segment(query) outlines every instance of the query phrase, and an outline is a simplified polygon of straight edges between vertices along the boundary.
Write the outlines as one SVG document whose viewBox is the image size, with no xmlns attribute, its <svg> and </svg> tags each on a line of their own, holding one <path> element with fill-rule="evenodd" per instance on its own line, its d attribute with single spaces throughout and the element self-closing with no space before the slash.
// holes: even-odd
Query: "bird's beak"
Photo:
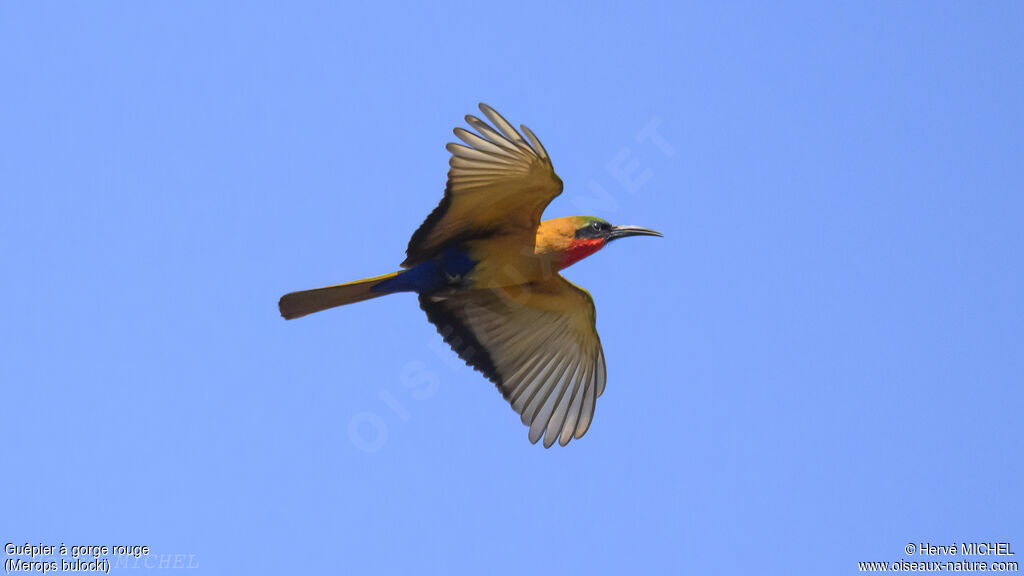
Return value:
<svg viewBox="0 0 1024 576">
<path fill-rule="evenodd" d="M 639 235 L 664 237 L 661 233 L 654 230 L 637 226 L 627 225 L 616 225 L 611 227 L 611 229 L 607 236 L 608 241 L 629 236 L 641 236 Z"/>
</svg>

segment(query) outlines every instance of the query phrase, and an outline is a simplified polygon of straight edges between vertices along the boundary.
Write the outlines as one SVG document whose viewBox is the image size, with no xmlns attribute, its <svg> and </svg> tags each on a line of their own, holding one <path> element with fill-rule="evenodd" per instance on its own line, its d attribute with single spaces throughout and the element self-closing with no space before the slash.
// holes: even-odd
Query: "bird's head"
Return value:
<svg viewBox="0 0 1024 576">
<path fill-rule="evenodd" d="M 614 240 L 630 236 L 663 236 L 659 232 L 643 227 L 628 225 L 614 225 L 601 218 L 590 216 L 572 216 L 545 221 L 538 230 L 538 248 L 550 250 L 561 254 L 560 268 L 564 268 L 596 252 Z"/>
</svg>

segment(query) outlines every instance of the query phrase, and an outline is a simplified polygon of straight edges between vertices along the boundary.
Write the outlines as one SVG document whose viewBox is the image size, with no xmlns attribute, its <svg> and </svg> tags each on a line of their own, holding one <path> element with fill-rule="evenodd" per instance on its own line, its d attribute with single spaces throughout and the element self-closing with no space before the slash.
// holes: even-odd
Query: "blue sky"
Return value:
<svg viewBox="0 0 1024 576">
<path fill-rule="evenodd" d="M 1019 3 L 711 3 L 697 4 L 527 3 L 522 5 L 172 2 L 0 3 L 0 244 L 4 250 L 5 325 L 0 334 L 3 460 L 0 540 L 21 543 L 148 545 L 155 554 L 189 554 L 198 573 L 493 574 L 615 572 L 717 574 L 853 573 L 859 560 L 900 560 L 907 542 L 1007 541 L 1024 548 L 1021 494 L 1024 252 L 1024 10 Z M 411 234 L 442 196 L 451 131 L 482 100 L 538 133 L 567 187 L 545 215 L 588 214 L 662 230 L 666 238 L 625 240 L 565 272 L 594 295 L 610 378 L 589 434 L 564 449 L 535 447 L 500 393 L 447 350 L 410 295 L 396 295 L 285 323 L 275 309 L 281 293 L 394 271 Z"/>
</svg>

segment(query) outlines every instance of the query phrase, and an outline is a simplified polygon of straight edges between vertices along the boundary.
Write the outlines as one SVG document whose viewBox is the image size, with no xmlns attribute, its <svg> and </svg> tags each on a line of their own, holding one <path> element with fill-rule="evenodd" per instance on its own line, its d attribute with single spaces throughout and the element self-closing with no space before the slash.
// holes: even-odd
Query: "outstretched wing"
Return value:
<svg viewBox="0 0 1024 576">
<path fill-rule="evenodd" d="M 564 447 L 573 437 L 581 438 L 592 422 L 596 400 L 603 392 L 606 380 L 605 362 L 599 337 L 596 330 L 596 312 L 590 294 L 559 275 L 543 282 L 496 290 L 476 290 L 420 296 L 421 306 L 447 343 L 469 364 L 495 383 L 529 429 L 530 441 L 536 443 L 543 435 L 545 447 L 550 447 L 557 439 Z"/>
<path fill-rule="evenodd" d="M 471 115 L 466 115 L 466 122 L 480 134 L 457 127 L 453 133 L 467 145 L 449 143 L 446 148 L 452 153 L 444 198 L 410 239 L 403 267 L 413 266 L 432 257 L 448 245 L 478 237 L 496 234 L 517 234 L 522 236 L 523 242 L 532 247 L 541 215 L 548 203 L 562 191 L 562 181 L 555 173 L 546 151 L 533 133 L 526 126 L 521 127 L 529 142 L 492 108 L 481 103 L 480 109 L 494 127 Z"/>
</svg>

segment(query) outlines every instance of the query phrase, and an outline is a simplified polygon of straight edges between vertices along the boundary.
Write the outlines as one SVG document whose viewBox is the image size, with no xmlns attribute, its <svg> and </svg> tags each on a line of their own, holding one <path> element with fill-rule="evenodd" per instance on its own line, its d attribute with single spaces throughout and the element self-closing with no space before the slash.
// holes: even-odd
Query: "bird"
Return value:
<svg viewBox="0 0 1024 576">
<path fill-rule="evenodd" d="M 401 292 L 417 293 L 420 306 L 445 342 L 471 367 L 493 382 L 527 427 L 530 442 L 536 444 L 543 436 L 545 449 L 581 438 L 592 425 L 596 403 L 606 386 L 606 361 L 596 326 L 596 310 L 591 293 L 562 277 L 560 271 L 606 247 L 613 240 L 633 236 L 664 236 L 655 230 L 631 225 L 615 225 L 595 216 L 572 216 L 541 220 L 545 208 L 564 188 L 540 139 L 523 124 L 519 132 L 492 108 L 480 102 L 479 109 L 490 123 L 468 114 L 464 119 L 474 132 L 458 126 L 452 132 L 462 142 L 445 145 L 450 155 L 446 189 L 440 202 L 411 237 L 399 271 L 347 283 L 288 293 L 279 299 L 279 312 L 287 321 L 327 309 Z"/>
</svg>

